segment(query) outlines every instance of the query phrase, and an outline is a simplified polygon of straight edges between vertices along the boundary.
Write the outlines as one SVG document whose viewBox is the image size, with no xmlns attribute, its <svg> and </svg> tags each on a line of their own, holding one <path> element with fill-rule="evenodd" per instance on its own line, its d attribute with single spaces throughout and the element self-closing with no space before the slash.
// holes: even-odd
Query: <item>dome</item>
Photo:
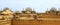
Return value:
<svg viewBox="0 0 60 25">
<path fill-rule="evenodd" d="M 28 8 L 27 6 L 26 11 L 32 11 L 32 10 L 29 6 Z"/>
<path fill-rule="evenodd" d="M 6 7 L 5 7 L 3 11 L 9 11 L 13 12 L 10 8 Z"/>
<path fill-rule="evenodd" d="M 7 7 L 5 8 L 3 9 L 5 10 L 11 10 Z"/>
<path fill-rule="evenodd" d="M 21 13 L 18 11 L 18 10 L 14 12 L 16 13 Z"/>
<path fill-rule="evenodd" d="M 5 14 L 13 14 L 13 10 L 12 12 L 7 6 L 3 11 L 2 13 Z"/>
<path fill-rule="evenodd" d="M 52 11 L 56 11 L 58 10 L 54 7 L 53 7 L 49 10 Z"/>
</svg>

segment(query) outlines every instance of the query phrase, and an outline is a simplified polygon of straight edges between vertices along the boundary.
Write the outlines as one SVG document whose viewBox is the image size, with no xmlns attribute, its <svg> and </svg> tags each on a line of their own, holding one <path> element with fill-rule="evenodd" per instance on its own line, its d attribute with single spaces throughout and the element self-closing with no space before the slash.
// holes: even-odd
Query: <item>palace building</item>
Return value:
<svg viewBox="0 0 60 25">
<path fill-rule="evenodd" d="M 1 12 L 0 10 L 0 23 L 1 21 L 0 25 L 60 25 L 60 11 L 59 11 L 54 7 L 53 7 L 48 11 L 47 11 L 44 13 L 38 13 L 35 11 L 33 10 L 35 9 L 32 9 L 28 7 L 29 8 L 23 9 L 24 10 L 20 12 L 20 11 L 13 12 L 15 11 L 13 11 L 8 8 L 4 8 Z"/>
</svg>

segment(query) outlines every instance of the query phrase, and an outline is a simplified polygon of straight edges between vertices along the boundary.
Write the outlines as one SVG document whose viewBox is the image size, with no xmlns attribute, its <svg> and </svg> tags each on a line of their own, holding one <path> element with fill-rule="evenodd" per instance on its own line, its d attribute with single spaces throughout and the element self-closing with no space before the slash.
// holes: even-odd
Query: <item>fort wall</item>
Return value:
<svg viewBox="0 0 60 25">
<path fill-rule="evenodd" d="M 13 20 L 13 24 L 11 25 L 60 25 L 60 19 L 59 21 L 55 20 Z"/>
<path fill-rule="evenodd" d="M 56 11 L 56 10 L 57 9 L 53 8 L 49 11 L 47 11 L 44 13 L 35 13 L 37 12 L 29 8 L 26 8 L 28 9 L 21 11 L 23 12 L 13 12 L 9 9 L 7 8 L 2 11 L 0 11 L 0 18 L 1 22 L 0 20 L 0 25 L 60 25 L 60 11 Z M 4 20 L 3 22 L 1 21 Z M 6 21 L 5 22 L 5 20 L 6 20 Z M 9 21 L 8 22 L 8 20 L 9 20 Z"/>
</svg>

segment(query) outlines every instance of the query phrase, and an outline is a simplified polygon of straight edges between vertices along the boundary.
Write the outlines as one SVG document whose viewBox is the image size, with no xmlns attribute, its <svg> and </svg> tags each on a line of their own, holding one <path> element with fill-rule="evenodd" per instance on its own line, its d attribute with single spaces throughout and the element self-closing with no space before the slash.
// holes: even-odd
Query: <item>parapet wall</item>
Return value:
<svg viewBox="0 0 60 25">
<path fill-rule="evenodd" d="M 59 21 L 55 20 L 13 20 L 12 23 L 13 21 L 12 25 L 60 25 L 60 19 Z"/>
</svg>

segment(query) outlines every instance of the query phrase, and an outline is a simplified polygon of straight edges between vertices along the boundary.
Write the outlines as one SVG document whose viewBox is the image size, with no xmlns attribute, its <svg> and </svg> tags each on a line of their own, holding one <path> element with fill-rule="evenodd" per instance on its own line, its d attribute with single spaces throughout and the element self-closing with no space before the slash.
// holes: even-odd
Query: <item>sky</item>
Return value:
<svg viewBox="0 0 60 25">
<path fill-rule="evenodd" d="M 50 7 L 60 8 L 60 0 L 0 0 L 0 10 L 5 9 L 3 8 L 7 7 L 14 11 L 18 11 L 16 10 L 22 11 L 24 7 L 25 10 L 28 6 L 29 7 L 33 9 L 33 7 L 36 12 L 45 12 L 48 8 L 48 10 L 52 8 Z"/>
</svg>

